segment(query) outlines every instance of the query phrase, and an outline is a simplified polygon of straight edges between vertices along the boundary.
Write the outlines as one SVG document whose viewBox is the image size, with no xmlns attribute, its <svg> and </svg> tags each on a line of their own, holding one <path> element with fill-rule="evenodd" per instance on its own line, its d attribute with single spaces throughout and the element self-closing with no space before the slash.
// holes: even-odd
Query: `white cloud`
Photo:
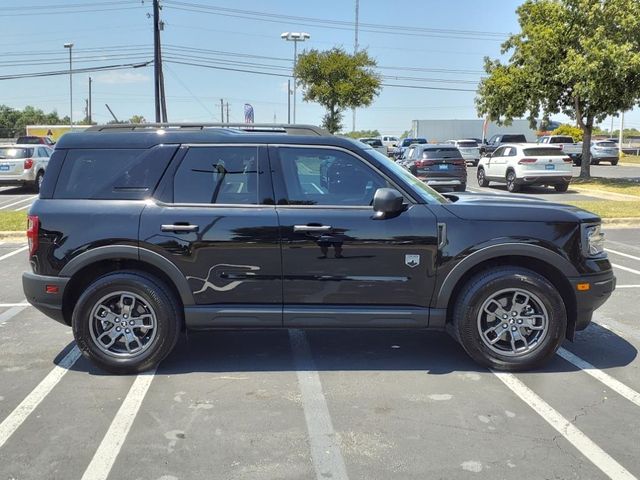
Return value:
<svg viewBox="0 0 640 480">
<path fill-rule="evenodd" d="M 95 81 L 100 83 L 109 84 L 135 84 L 146 83 L 150 81 L 151 77 L 142 73 L 135 72 L 111 71 L 113 72 L 100 73 L 95 76 Z"/>
</svg>

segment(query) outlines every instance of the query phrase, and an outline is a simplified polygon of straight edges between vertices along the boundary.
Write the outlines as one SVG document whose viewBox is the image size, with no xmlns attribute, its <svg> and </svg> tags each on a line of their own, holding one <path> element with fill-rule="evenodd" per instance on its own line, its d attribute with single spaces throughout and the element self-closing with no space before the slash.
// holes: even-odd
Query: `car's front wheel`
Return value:
<svg viewBox="0 0 640 480">
<path fill-rule="evenodd" d="M 550 359 L 557 350 L 564 338 L 567 324 L 567 317 L 564 303 L 556 288 L 544 277 L 528 269 L 517 267 L 497 267 L 480 273 L 470 280 L 462 290 L 455 304 L 453 315 L 453 332 L 467 353 L 477 362 L 485 366 L 502 370 L 515 371 L 538 367 Z"/>
<path fill-rule="evenodd" d="M 485 171 L 484 168 L 478 168 L 477 173 L 477 180 L 480 187 L 488 187 L 490 182 L 489 181 L 486 177 Z"/>
<path fill-rule="evenodd" d="M 107 274 L 94 281 L 80 297 L 73 312 L 72 324 L 75 340 L 83 354 L 102 369 L 117 374 L 135 373 L 151 369 L 167 356 L 174 347 L 178 339 L 183 313 L 172 293 L 161 281 L 143 272 L 127 271 Z"/>
</svg>

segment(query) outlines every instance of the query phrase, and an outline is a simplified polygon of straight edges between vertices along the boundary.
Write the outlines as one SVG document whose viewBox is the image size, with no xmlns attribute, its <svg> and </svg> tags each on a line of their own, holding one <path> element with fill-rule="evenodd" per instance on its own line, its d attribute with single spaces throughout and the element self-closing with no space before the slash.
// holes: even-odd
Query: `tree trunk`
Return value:
<svg viewBox="0 0 640 480">
<path fill-rule="evenodd" d="M 582 126 L 583 133 L 582 156 L 580 174 L 580 178 L 590 178 L 590 172 L 591 154 L 590 150 L 591 146 L 591 140 L 594 120 L 593 117 L 588 116 L 586 122 Z"/>
</svg>

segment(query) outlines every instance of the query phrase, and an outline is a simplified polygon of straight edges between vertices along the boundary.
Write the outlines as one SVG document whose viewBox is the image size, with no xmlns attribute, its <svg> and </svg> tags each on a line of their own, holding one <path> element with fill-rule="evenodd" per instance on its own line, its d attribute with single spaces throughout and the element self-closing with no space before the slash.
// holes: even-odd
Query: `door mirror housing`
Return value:
<svg viewBox="0 0 640 480">
<path fill-rule="evenodd" d="M 404 199 L 403 195 L 397 190 L 390 188 L 380 188 L 375 191 L 373 202 L 374 218 L 379 219 L 391 218 L 398 215 L 405 210 Z"/>
</svg>

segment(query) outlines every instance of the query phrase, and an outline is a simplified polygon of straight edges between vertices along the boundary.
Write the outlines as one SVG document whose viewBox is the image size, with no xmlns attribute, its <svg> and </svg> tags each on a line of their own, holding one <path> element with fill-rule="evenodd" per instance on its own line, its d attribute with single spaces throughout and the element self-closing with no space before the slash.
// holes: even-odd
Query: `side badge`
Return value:
<svg viewBox="0 0 640 480">
<path fill-rule="evenodd" d="M 405 256 L 405 263 L 408 267 L 412 268 L 417 267 L 420 263 L 420 255 L 408 254 L 406 255 Z"/>
</svg>

